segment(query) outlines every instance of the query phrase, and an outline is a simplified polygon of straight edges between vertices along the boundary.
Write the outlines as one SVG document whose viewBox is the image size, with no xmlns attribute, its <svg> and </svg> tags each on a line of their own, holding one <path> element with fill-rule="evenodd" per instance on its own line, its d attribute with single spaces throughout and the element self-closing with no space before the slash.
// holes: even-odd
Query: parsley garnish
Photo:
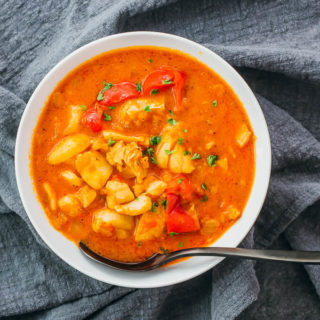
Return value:
<svg viewBox="0 0 320 320">
<path fill-rule="evenodd" d="M 173 117 L 174 115 L 174 114 L 172 110 L 169 110 L 169 112 Z"/>
<path fill-rule="evenodd" d="M 155 61 L 152 59 L 148 59 L 148 63 L 151 63 Z"/>
<path fill-rule="evenodd" d="M 177 123 L 177 121 L 171 118 L 170 118 L 166 121 L 171 125 L 176 125 Z"/>
<path fill-rule="evenodd" d="M 189 131 L 186 129 L 182 129 L 182 131 L 186 133 L 187 132 Z"/>
<path fill-rule="evenodd" d="M 105 112 L 104 111 L 103 116 L 105 121 L 111 121 L 111 116 L 109 115 Z"/>
<path fill-rule="evenodd" d="M 218 156 L 216 155 L 209 155 L 207 158 L 208 165 L 211 167 L 215 167 L 216 165 L 216 161 L 218 160 Z"/>
<path fill-rule="evenodd" d="M 159 205 L 157 202 L 153 202 L 152 205 L 151 211 L 154 212 L 156 212 L 156 207 L 160 206 Z"/>
<path fill-rule="evenodd" d="M 138 81 L 136 85 L 136 90 L 140 93 L 142 90 L 142 86 L 140 81 Z"/>
<path fill-rule="evenodd" d="M 151 110 L 149 105 L 145 107 L 144 110 L 144 111 L 148 112 L 152 111 Z"/>
<path fill-rule="evenodd" d="M 110 106 L 108 107 L 111 111 L 115 109 L 115 107 L 114 106 Z"/>
<path fill-rule="evenodd" d="M 202 183 L 204 184 L 201 184 L 201 188 L 204 190 L 207 190 L 207 186 L 206 183 Z"/>
<path fill-rule="evenodd" d="M 150 93 L 152 94 L 150 95 L 155 95 L 159 93 L 159 90 L 157 89 L 152 89 Z"/>
<path fill-rule="evenodd" d="M 217 107 L 217 100 L 214 100 L 212 103 L 213 108 L 214 107 Z"/>
<path fill-rule="evenodd" d="M 150 158 L 152 163 L 156 165 L 158 164 L 156 158 L 152 156 Z"/>
<path fill-rule="evenodd" d="M 79 106 L 81 107 L 82 111 L 84 111 L 88 108 L 84 105 Z"/>
<path fill-rule="evenodd" d="M 152 156 L 154 153 L 154 149 L 153 148 L 149 148 L 145 150 L 146 154 L 149 154 L 147 155 Z"/>
<path fill-rule="evenodd" d="M 159 247 L 160 250 L 163 254 L 170 253 L 170 250 L 162 247 Z"/>
<path fill-rule="evenodd" d="M 186 141 L 181 137 L 179 138 L 177 143 L 180 144 L 182 144 Z"/>
<path fill-rule="evenodd" d="M 184 245 L 182 241 L 180 241 L 180 243 L 178 245 L 179 248 L 183 247 Z"/>
<path fill-rule="evenodd" d="M 97 97 L 97 100 L 100 101 L 104 99 L 103 92 L 100 91 Z"/>
<path fill-rule="evenodd" d="M 184 156 L 192 154 L 191 153 L 191 151 L 190 153 L 187 149 L 184 153 Z"/>
<path fill-rule="evenodd" d="M 201 200 L 199 201 L 204 202 L 208 201 L 208 198 L 205 194 Z"/>
<path fill-rule="evenodd" d="M 201 157 L 201 155 L 197 153 L 194 153 L 194 154 L 191 159 L 194 160 L 200 159 Z"/>
<path fill-rule="evenodd" d="M 150 144 L 152 145 L 156 145 L 160 143 L 162 138 L 161 136 L 153 136 L 150 140 Z"/>
<path fill-rule="evenodd" d="M 137 245 L 139 248 L 142 244 L 142 242 L 140 240 Z"/>
<path fill-rule="evenodd" d="M 178 235 L 178 233 L 176 232 L 169 232 L 169 235 L 172 237 L 176 235 Z"/>
<path fill-rule="evenodd" d="M 180 184 L 184 179 L 185 178 L 182 178 L 178 179 L 177 183 Z"/>
<path fill-rule="evenodd" d="M 165 152 L 168 156 L 169 155 L 175 152 L 175 150 L 170 150 L 172 151 L 168 150 L 165 150 Z"/>
<path fill-rule="evenodd" d="M 170 79 L 166 80 L 162 80 L 162 84 L 171 84 L 174 82 Z"/>
<path fill-rule="evenodd" d="M 108 140 L 108 146 L 111 146 L 116 143 L 116 141 L 112 140 L 111 136 Z"/>
<path fill-rule="evenodd" d="M 163 204 L 165 211 L 167 208 L 167 201 L 168 203 L 167 199 L 166 199 L 162 201 L 161 204 L 162 206 Z"/>
</svg>

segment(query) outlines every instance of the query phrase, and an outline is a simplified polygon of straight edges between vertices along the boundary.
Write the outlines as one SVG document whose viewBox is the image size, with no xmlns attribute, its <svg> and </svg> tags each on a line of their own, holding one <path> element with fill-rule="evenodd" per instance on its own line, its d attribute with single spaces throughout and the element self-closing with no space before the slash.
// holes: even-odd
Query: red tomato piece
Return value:
<svg viewBox="0 0 320 320">
<path fill-rule="evenodd" d="M 183 210 L 183 208 L 179 205 L 172 210 L 172 211 L 167 213 L 167 230 L 169 233 L 172 232 L 182 233 L 195 231 L 199 229 L 199 226 L 191 216 Z"/>
<path fill-rule="evenodd" d="M 150 94 L 151 90 L 158 89 L 159 91 L 164 90 L 174 85 L 174 79 L 175 73 L 171 70 L 156 70 L 147 75 L 143 82 L 143 93 L 146 94 Z"/>
<path fill-rule="evenodd" d="M 167 71 L 172 71 L 174 74 L 174 81 L 173 92 L 175 100 L 176 105 L 174 110 L 177 111 L 181 111 L 182 109 L 182 101 L 183 95 L 182 95 L 184 87 L 186 75 L 182 72 L 176 69 L 171 67 L 164 66 L 159 69 Z"/>
<path fill-rule="evenodd" d="M 178 174 L 174 179 L 169 182 L 166 191 L 167 194 L 174 194 L 181 195 L 185 200 L 191 199 L 192 194 L 193 190 L 191 183 L 189 179 L 186 175 L 182 174 Z"/>
<path fill-rule="evenodd" d="M 95 132 L 99 132 L 100 131 L 103 129 L 102 124 L 102 114 L 103 114 L 101 110 L 97 110 L 96 108 L 92 108 L 88 109 L 84 112 L 82 120 L 84 125 L 90 129 Z"/>
<path fill-rule="evenodd" d="M 180 204 L 180 196 L 178 195 L 169 193 L 168 195 L 167 193 L 167 212 L 169 212 L 173 211 L 175 207 Z"/>
<path fill-rule="evenodd" d="M 115 84 L 111 87 L 111 88 L 103 92 L 103 100 L 99 101 L 99 103 L 105 106 L 109 106 L 123 101 L 127 99 L 138 97 L 141 93 L 136 90 L 136 84 L 131 82 L 123 82 Z"/>
</svg>

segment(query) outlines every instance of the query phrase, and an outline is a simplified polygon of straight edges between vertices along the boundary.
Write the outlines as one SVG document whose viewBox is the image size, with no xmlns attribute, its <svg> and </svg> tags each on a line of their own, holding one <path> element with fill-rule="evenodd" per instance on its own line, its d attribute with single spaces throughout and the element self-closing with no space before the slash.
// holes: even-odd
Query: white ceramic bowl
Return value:
<svg viewBox="0 0 320 320">
<path fill-rule="evenodd" d="M 74 244 L 53 228 L 49 223 L 41 205 L 36 198 L 29 169 L 29 155 L 33 130 L 43 107 L 49 95 L 54 89 L 60 80 L 81 63 L 101 53 L 114 49 L 139 45 L 157 46 L 177 49 L 194 57 L 208 66 L 221 76 L 233 89 L 243 104 L 249 117 L 256 139 L 256 169 L 254 182 L 250 197 L 241 218 L 216 242 L 213 246 L 235 247 L 239 244 L 249 231 L 254 223 L 262 207 L 268 187 L 271 165 L 271 150 L 268 129 L 261 109 L 254 95 L 246 83 L 241 77 L 229 64 L 216 54 L 204 47 L 187 39 L 168 34 L 153 32 L 131 32 L 106 37 L 90 43 L 73 52 L 56 65 L 45 77 L 40 83 L 29 100 L 21 120 L 17 136 L 15 154 L 15 165 L 18 188 L 25 209 L 34 227 L 45 242 L 60 258 L 79 271 L 93 278 L 115 285 L 140 288 L 158 287 L 175 284 L 192 278 L 206 271 L 221 262 L 224 258 L 204 257 L 195 257 L 179 263 L 145 273 L 118 271 L 104 266 L 85 257 Z"/>
</svg>

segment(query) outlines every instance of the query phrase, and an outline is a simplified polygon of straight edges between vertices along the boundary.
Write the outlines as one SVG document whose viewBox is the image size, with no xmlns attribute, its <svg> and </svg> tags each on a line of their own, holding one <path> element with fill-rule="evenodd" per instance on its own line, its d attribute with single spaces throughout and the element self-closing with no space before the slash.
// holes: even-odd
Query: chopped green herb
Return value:
<svg viewBox="0 0 320 320">
<path fill-rule="evenodd" d="M 171 118 L 170 118 L 166 121 L 171 125 L 176 125 L 177 123 L 177 121 Z"/>
<path fill-rule="evenodd" d="M 142 244 L 142 242 L 140 240 L 137 245 L 139 248 Z"/>
<path fill-rule="evenodd" d="M 172 151 L 168 150 L 165 150 L 165 152 L 168 156 L 169 155 L 175 152 L 175 150 L 170 150 Z"/>
<path fill-rule="evenodd" d="M 111 136 L 108 141 L 108 146 L 111 146 L 116 143 L 116 141 L 112 140 Z"/>
<path fill-rule="evenodd" d="M 100 91 L 97 97 L 97 100 L 100 101 L 104 99 L 103 92 Z"/>
<path fill-rule="evenodd" d="M 166 199 L 162 201 L 161 204 L 162 206 L 163 204 L 165 211 L 167 208 L 167 201 L 168 203 L 167 199 Z"/>
<path fill-rule="evenodd" d="M 105 112 L 104 111 L 103 116 L 105 121 L 111 121 L 111 119 L 112 119 L 110 115 L 109 115 Z"/>
<path fill-rule="evenodd" d="M 171 84 L 174 82 L 170 79 L 166 80 L 162 80 L 162 84 Z"/>
<path fill-rule="evenodd" d="M 200 159 L 201 157 L 201 155 L 197 153 L 194 153 L 194 154 L 191 159 L 194 160 Z"/>
<path fill-rule="evenodd" d="M 153 136 L 150 140 L 150 144 L 152 145 L 156 145 L 160 143 L 162 138 L 161 136 Z"/>
<path fill-rule="evenodd" d="M 204 190 L 207 190 L 207 186 L 206 183 L 202 183 L 204 184 L 201 184 L 201 188 Z"/>
<path fill-rule="evenodd" d="M 204 202 L 208 201 L 208 198 L 205 194 L 201 200 L 199 201 Z"/>
<path fill-rule="evenodd" d="M 174 115 L 174 114 L 172 110 L 169 110 L 169 112 L 173 117 Z"/>
<path fill-rule="evenodd" d="M 184 156 L 192 154 L 191 153 L 191 151 L 190 153 L 187 149 L 184 153 Z"/>
<path fill-rule="evenodd" d="M 176 232 L 169 232 L 169 235 L 172 237 L 176 235 L 178 235 L 178 233 Z"/>
<path fill-rule="evenodd" d="M 153 148 L 149 148 L 145 150 L 146 154 L 148 154 L 150 157 L 153 156 L 154 152 L 154 149 Z"/>
<path fill-rule="evenodd" d="M 88 108 L 84 105 L 79 106 L 81 107 L 82 111 L 84 111 Z"/>
<path fill-rule="evenodd" d="M 144 111 L 149 112 L 151 112 L 150 106 L 149 105 L 145 107 L 144 110 Z"/>
<path fill-rule="evenodd" d="M 152 163 L 156 165 L 158 164 L 158 163 L 155 157 L 151 156 L 150 158 Z"/>
<path fill-rule="evenodd" d="M 209 155 L 207 158 L 208 165 L 211 167 L 215 167 L 216 165 L 216 161 L 218 160 L 218 156 L 216 155 Z"/>
<path fill-rule="evenodd" d="M 139 92 L 143 91 L 142 90 L 142 86 L 140 81 L 138 81 L 136 85 L 136 90 Z"/>
<path fill-rule="evenodd" d="M 152 59 L 148 59 L 148 63 L 153 63 L 155 61 Z"/>
<path fill-rule="evenodd" d="M 135 200 L 139 200 L 139 197 L 136 197 Z"/>
<path fill-rule="evenodd" d="M 179 248 L 183 247 L 184 245 L 182 241 L 180 241 L 180 243 L 178 245 Z"/>
<path fill-rule="evenodd" d="M 177 143 L 180 144 L 182 144 L 186 141 L 181 137 L 179 138 Z"/>
<path fill-rule="evenodd" d="M 185 178 L 182 178 L 178 179 L 177 183 L 180 184 L 184 179 Z"/>
<path fill-rule="evenodd" d="M 163 254 L 170 253 L 170 250 L 166 248 L 160 247 L 159 248 L 160 250 Z"/>
<path fill-rule="evenodd" d="M 156 212 L 156 207 L 160 206 L 159 205 L 157 202 L 153 202 L 152 205 L 151 211 L 154 212 Z"/>
<path fill-rule="evenodd" d="M 159 93 L 159 90 L 157 89 L 152 89 L 150 93 L 152 94 L 150 95 L 155 95 Z"/>
<path fill-rule="evenodd" d="M 182 129 L 183 132 L 187 133 L 189 131 L 186 129 Z"/>
<path fill-rule="evenodd" d="M 214 100 L 212 103 L 213 108 L 214 107 L 217 107 L 217 100 Z"/>
<path fill-rule="evenodd" d="M 115 107 L 114 106 L 110 106 L 108 107 L 111 111 L 115 109 Z"/>
</svg>

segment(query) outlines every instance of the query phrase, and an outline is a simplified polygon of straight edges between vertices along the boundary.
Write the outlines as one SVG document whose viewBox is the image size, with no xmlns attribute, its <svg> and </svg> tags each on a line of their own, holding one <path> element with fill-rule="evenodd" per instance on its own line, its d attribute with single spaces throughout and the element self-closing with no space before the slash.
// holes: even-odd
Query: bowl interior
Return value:
<svg viewBox="0 0 320 320">
<path fill-rule="evenodd" d="M 221 261 L 224 258 L 197 257 L 172 265 L 145 273 L 119 271 L 108 268 L 86 258 L 73 243 L 68 240 L 50 225 L 42 208 L 36 197 L 29 171 L 29 155 L 33 130 L 43 107 L 48 97 L 59 81 L 78 65 L 92 57 L 109 50 L 131 46 L 142 45 L 165 47 L 178 50 L 191 55 L 207 65 L 222 77 L 232 88 L 244 105 L 256 137 L 256 163 L 254 183 L 249 199 L 242 216 L 219 240 L 215 242 L 213 246 L 235 247 L 240 243 L 255 222 L 264 201 L 269 182 L 271 163 L 271 152 L 269 135 L 266 123 L 260 107 L 251 90 L 240 76 L 228 63 L 208 49 L 196 43 L 183 38 L 167 34 L 152 32 L 133 32 L 110 36 L 93 42 L 73 52 L 52 69 L 40 83 L 30 99 L 24 112 L 18 131 L 15 154 L 15 162 L 17 182 L 22 202 L 33 225 L 46 244 L 61 258 L 76 269 L 91 277 L 111 284 L 129 287 L 143 288 L 158 287 L 178 283 L 194 277 L 206 271 Z"/>
</svg>

